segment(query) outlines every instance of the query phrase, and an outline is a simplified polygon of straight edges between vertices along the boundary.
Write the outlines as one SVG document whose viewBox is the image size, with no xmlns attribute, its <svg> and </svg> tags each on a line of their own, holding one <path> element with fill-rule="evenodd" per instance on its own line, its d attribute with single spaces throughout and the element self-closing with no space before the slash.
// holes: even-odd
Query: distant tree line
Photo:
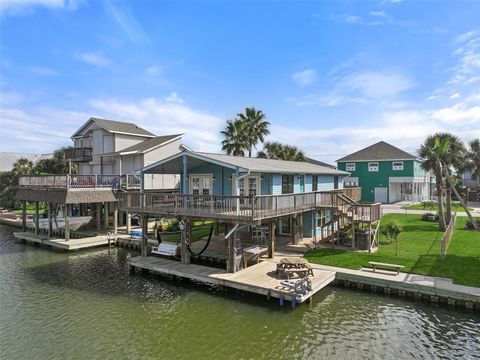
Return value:
<svg viewBox="0 0 480 360">
<path fill-rule="evenodd" d="M 26 158 L 19 158 L 14 165 L 12 170 L 8 172 L 0 173 L 0 203 L 2 206 L 15 207 L 14 195 L 18 187 L 18 183 L 20 175 L 36 175 L 59 174 L 67 174 L 69 170 L 69 166 L 68 161 L 65 160 L 64 152 L 67 148 L 63 147 L 54 151 L 52 158 L 42 159 L 34 164 L 32 161 Z M 77 174 L 77 165 L 72 162 L 72 174 Z"/>
</svg>

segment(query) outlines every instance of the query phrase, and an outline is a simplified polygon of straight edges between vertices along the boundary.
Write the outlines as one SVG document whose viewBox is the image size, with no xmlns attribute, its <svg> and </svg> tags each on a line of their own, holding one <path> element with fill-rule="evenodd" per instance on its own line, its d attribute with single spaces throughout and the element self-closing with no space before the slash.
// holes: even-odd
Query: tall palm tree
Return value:
<svg viewBox="0 0 480 360">
<path fill-rule="evenodd" d="M 427 137 L 421 146 L 418 151 L 419 156 L 422 160 L 422 168 L 427 171 L 433 171 L 436 179 L 436 186 L 439 221 L 439 230 L 444 232 L 446 228 L 446 224 L 443 203 L 443 196 L 444 180 L 443 175 L 444 173 L 441 159 L 448 150 L 448 142 L 443 140 L 436 134 Z"/>
<path fill-rule="evenodd" d="M 12 170 L 12 174 L 15 176 L 32 174 L 34 171 L 34 167 L 33 162 L 29 160 L 26 158 L 21 158 L 17 160 L 13 166 Z"/>
<path fill-rule="evenodd" d="M 247 125 L 244 121 L 237 119 L 233 120 L 227 120 L 227 125 L 225 130 L 220 132 L 224 136 L 224 140 L 222 142 L 222 150 L 226 151 L 228 155 L 240 156 L 244 156 L 244 149 L 248 148 L 249 144 L 248 139 L 248 130 Z"/>
<path fill-rule="evenodd" d="M 475 139 L 469 142 L 469 148 L 466 153 L 466 157 L 465 168 L 471 172 L 471 177 L 476 180 L 480 180 L 480 139 Z"/>
<path fill-rule="evenodd" d="M 249 157 L 251 157 L 253 148 L 259 142 L 263 142 L 266 135 L 268 135 L 270 132 L 268 128 L 270 124 L 266 119 L 266 115 L 260 110 L 256 110 L 255 107 L 248 107 L 245 109 L 245 113 L 238 113 L 237 115 L 238 119 L 244 121 L 247 126 L 247 140 L 248 146 L 247 146 Z"/>
<path fill-rule="evenodd" d="M 283 160 L 294 161 L 305 161 L 305 156 L 304 152 L 297 147 L 290 145 L 282 144 L 278 142 L 266 142 L 264 145 L 264 149 L 258 153 L 257 157 L 263 158 Z"/>
</svg>

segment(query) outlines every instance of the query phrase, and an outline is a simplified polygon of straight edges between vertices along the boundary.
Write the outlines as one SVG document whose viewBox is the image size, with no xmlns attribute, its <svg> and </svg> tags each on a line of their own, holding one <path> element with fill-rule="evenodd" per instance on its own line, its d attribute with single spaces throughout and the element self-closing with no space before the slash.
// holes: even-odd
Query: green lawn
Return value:
<svg viewBox="0 0 480 360">
<path fill-rule="evenodd" d="M 305 256 L 310 262 L 346 268 L 357 269 L 368 266 L 368 261 L 374 261 L 405 265 L 404 271 L 413 273 L 452 278 L 455 283 L 480 287 L 480 233 L 465 229 L 466 217 L 458 217 L 456 228 L 445 259 L 439 260 L 439 245 L 442 235 L 438 230 L 438 224 L 433 222 L 425 222 L 420 220 L 420 215 L 388 214 L 381 219 L 383 225 L 394 219 L 403 226 L 403 230 L 398 239 L 398 256 L 395 255 L 395 241 L 387 245 L 380 235 L 380 249 L 374 254 L 327 249 L 314 249 Z"/>
<path fill-rule="evenodd" d="M 424 210 L 433 212 L 437 212 L 438 210 L 438 206 L 436 203 L 432 203 L 428 202 L 429 203 L 417 203 L 409 205 L 403 207 L 403 209 L 412 210 Z M 463 207 L 458 203 L 453 203 L 452 206 L 452 211 L 455 212 L 463 212 L 465 211 Z M 469 211 L 473 211 L 473 209 L 468 207 Z"/>
<path fill-rule="evenodd" d="M 192 229 L 192 242 L 197 241 L 204 237 L 208 236 L 210 232 L 210 226 L 212 222 L 195 222 Z M 162 234 L 161 237 L 162 241 L 171 242 L 176 243 L 180 241 L 180 233 L 173 234 Z M 219 227 L 219 231 L 222 232 L 224 231 L 224 226 L 222 223 Z"/>
</svg>

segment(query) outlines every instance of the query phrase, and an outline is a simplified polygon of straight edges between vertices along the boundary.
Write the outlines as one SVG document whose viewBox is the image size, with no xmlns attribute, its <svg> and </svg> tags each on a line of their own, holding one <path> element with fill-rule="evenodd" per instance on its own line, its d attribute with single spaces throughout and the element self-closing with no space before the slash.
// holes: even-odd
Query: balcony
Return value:
<svg viewBox="0 0 480 360">
<path fill-rule="evenodd" d="M 65 158 L 66 160 L 70 160 L 74 162 L 87 162 L 92 161 L 92 155 L 93 149 L 90 147 L 81 147 L 77 148 L 71 148 L 65 149 Z"/>
</svg>

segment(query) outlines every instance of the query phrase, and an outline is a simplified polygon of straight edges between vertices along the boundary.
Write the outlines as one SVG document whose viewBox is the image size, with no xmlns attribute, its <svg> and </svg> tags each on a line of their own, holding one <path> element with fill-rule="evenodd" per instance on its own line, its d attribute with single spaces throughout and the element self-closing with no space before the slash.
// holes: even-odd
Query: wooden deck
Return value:
<svg viewBox="0 0 480 360">
<path fill-rule="evenodd" d="M 47 245 L 56 248 L 71 251 L 100 246 L 105 246 L 109 244 L 108 235 L 102 235 L 89 237 L 78 239 L 71 239 L 67 242 L 65 239 L 55 238 L 49 238 L 44 235 L 36 235 L 30 232 L 14 232 L 14 237 L 18 239 L 24 240 L 31 243 L 37 243 Z"/>
<path fill-rule="evenodd" d="M 219 285 L 253 293 L 272 297 L 279 299 L 282 295 L 285 300 L 291 301 L 294 296 L 298 303 L 304 302 L 333 281 L 335 278 L 335 272 L 327 270 L 314 269 L 314 276 L 309 276 L 312 283 L 312 290 L 305 295 L 295 294 L 293 289 L 287 286 L 282 285 L 281 282 L 285 280 L 276 276 L 276 265 L 278 261 L 273 260 L 265 261 L 234 273 L 228 273 L 222 269 L 215 268 L 192 264 L 187 265 L 175 260 L 171 260 L 164 258 L 150 256 L 145 258 L 140 256 L 130 259 L 130 265 L 135 268 L 145 269 L 158 273 L 166 275 L 172 275 L 197 281 L 209 284 Z M 297 281 L 296 277 L 290 281 Z"/>
</svg>

